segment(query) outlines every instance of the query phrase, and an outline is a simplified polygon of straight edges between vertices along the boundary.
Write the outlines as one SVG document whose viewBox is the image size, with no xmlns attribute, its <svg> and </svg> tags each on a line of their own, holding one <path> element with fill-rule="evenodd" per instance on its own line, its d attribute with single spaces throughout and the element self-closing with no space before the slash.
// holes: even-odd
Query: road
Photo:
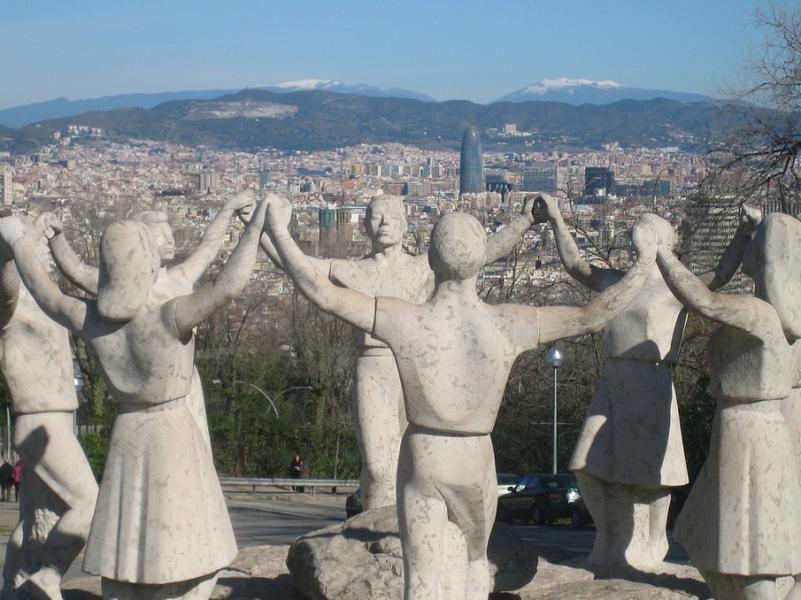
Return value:
<svg viewBox="0 0 801 600">
<path fill-rule="evenodd" d="M 228 500 L 229 511 L 240 547 L 267 544 L 289 544 L 297 537 L 311 531 L 341 522 L 345 517 L 344 496 L 297 496 L 291 500 L 252 501 L 246 500 Z M 539 526 L 515 524 L 515 528 L 523 541 L 542 547 L 554 547 L 586 555 L 591 551 L 595 533 L 594 528 L 574 529 L 567 525 Z M 688 558 L 683 548 L 671 539 L 667 561 L 687 564 Z"/>
<path fill-rule="evenodd" d="M 307 495 L 287 494 L 281 499 L 254 499 L 228 498 L 228 507 L 239 548 L 261 545 L 286 545 L 303 534 L 342 522 L 345 518 L 345 495 Z M 535 547 L 554 547 L 587 555 L 591 550 L 595 532 L 592 528 L 574 529 L 566 525 L 538 526 L 515 524 L 515 528 L 523 540 Z M 4 561 L 6 539 L 16 521 L 16 504 L 1 503 L 0 508 L 0 564 Z M 672 542 L 667 559 L 672 562 L 687 564 L 687 555 L 678 544 Z M 80 561 L 76 561 L 67 575 L 67 580 L 81 575 Z"/>
</svg>

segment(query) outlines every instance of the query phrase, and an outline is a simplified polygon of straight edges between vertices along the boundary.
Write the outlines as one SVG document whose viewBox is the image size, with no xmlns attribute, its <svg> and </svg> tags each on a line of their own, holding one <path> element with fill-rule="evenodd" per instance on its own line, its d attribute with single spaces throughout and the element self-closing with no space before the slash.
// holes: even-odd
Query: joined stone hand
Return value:
<svg viewBox="0 0 801 600">
<path fill-rule="evenodd" d="M 226 208 L 230 209 L 237 213 L 243 220 L 249 220 L 250 216 L 256 204 L 256 200 L 255 193 L 251 190 L 244 190 L 231 197 L 226 203 Z"/>
<path fill-rule="evenodd" d="M 284 197 L 274 194 L 268 194 L 265 199 L 267 206 L 267 222 L 272 232 L 277 232 L 288 229 L 291 220 L 292 208 L 290 201 Z"/>
<path fill-rule="evenodd" d="M 33 227 L 48 239 L 50 239 L 56 235 L 63 233 L 63 223 L 51 212 L 42 212 L 36 219 Z"/>
<path fill-rule="evenodd" d="M 743 204 L 740 209 L 740 219 L 741 223 L 750 225 L 753 230 L 763 221 L 763 214 L 759 209 L 749 205 Z"/>
<path fill-rule="evenodd" d="M 561 215 L 556 199 L 547 194 L 538 194 L 532 197 L 533 203 L 532 214 L 534 219 L 534 223 L 544 223 L 557 218 Z"/>
</svg>

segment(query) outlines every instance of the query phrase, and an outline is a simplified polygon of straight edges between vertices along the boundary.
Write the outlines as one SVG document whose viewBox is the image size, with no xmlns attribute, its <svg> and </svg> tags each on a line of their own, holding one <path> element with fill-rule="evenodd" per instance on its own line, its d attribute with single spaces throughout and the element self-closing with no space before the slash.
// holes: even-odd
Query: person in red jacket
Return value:
<svg viewBox="0 0 801 600">
<path fill-rule="evenodd" d="M 22 464 L 19 459 L 15 464 L 12 470 L 11 477 L 12 482 L 14 487 L 15 495 L 15 502 L 18 502 L 19 494 L 19 487 L 21 482 L 22 476 Z"/>
</svg>

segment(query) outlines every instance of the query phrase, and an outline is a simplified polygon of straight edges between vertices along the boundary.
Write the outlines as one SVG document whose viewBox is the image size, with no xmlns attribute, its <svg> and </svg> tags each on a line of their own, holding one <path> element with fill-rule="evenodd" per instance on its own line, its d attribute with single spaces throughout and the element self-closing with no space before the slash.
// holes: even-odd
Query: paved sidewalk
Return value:
<svg viewBox="0 0 801 600">
<path fill-rule="evenodd" d="M 19 515 L 18 504 L 14 502 L 0 502 L 0 565 L 4 565 L 8 539 L 19 519 Z"/>
</svg>

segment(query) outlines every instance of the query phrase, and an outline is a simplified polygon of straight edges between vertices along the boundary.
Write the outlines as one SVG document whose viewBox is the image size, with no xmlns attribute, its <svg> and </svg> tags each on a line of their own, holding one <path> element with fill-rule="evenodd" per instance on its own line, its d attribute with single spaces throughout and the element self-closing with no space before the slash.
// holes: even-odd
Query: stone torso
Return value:
<svg viewBox="0 0 801 600">
<path fill-rule="evenodd" d="M 507 379 L 519 350 L 504 332 L 508 327 L 501 313 L 502 309 L 480 303 L 450 304 L 431 301 L 423 305 L 415 305 L 384 297 L 377 299 L 374 334 L 389 343 L 396 358 L 404 392 L 406 412 L 409 423 L 432 430 L 466 434 L 489 434 L 493 428 Z"/>
<path fill-rule="evenodd" d="M 141 309 L 134 319 L 124 324 L 113 323 L 100 318 L 96 311 L 96 306 L 94 302 L 88 304 L 87 325 L 81 334 L 98 359 L 115 401 L 126 406 L 152 405 L 183 397 L 188 394 L 193 370 L 194 346 L 193 336 L 183 341 L 178 339 L 174 323 L 174 303 L 160 304 L 148 304 Z"/>
<path fill-rule="evenodd" d="M 683 330 L 682 305 L 674 296 L 663 279 L 656 264 L 640 291 L 625 311 L 607 324 L 604 330 L 604 353 L 607 358 L 621 358 L 650 361 L 660 361 L 674 359 Z"/>
<path fill-rule="evenodd" d="M 331 262 L 330 279 L 336 284 L 374 297 L 383 296 L 402 299 L 416 304 L 424 302 L 430 294 L 433 287 L 433 273 L 430 269 L 426 255 L 412 256 L 404 253 L 399 255 L 394 261 L 381 256 L 373 256 L 357 261 L 335 260 Z M 387 348 L 385 344 L 363 331 L 354 328 L 354 335 L 358 347 L 362 349 L 375 348 Z"/>
<path fill-rule="evenodd" d="M 748 400 L 769 400 L 785 398 L 789 395 L 795 379 L 795 354 L 792 347 L 787 342 L 777 316 L 764 326 L 769 330 L 770 343 L 761 339 L 729 326 L 723 326 L 710 337 L 709 343 L 711 386 L 711 395 L 717 399 L 737 401 Z"/>
<path fill-rule="evenodd" d="M 2 371 L 10 390 L 15 414 L 61 411 L 74 411 L 78 406 L 74 383 L 73 364 L 68 332 L 44 314 L 21 282 L 19 296 L 15 311 L 10 321 L 0 334 L 0 354 Z"/>
</svg>

